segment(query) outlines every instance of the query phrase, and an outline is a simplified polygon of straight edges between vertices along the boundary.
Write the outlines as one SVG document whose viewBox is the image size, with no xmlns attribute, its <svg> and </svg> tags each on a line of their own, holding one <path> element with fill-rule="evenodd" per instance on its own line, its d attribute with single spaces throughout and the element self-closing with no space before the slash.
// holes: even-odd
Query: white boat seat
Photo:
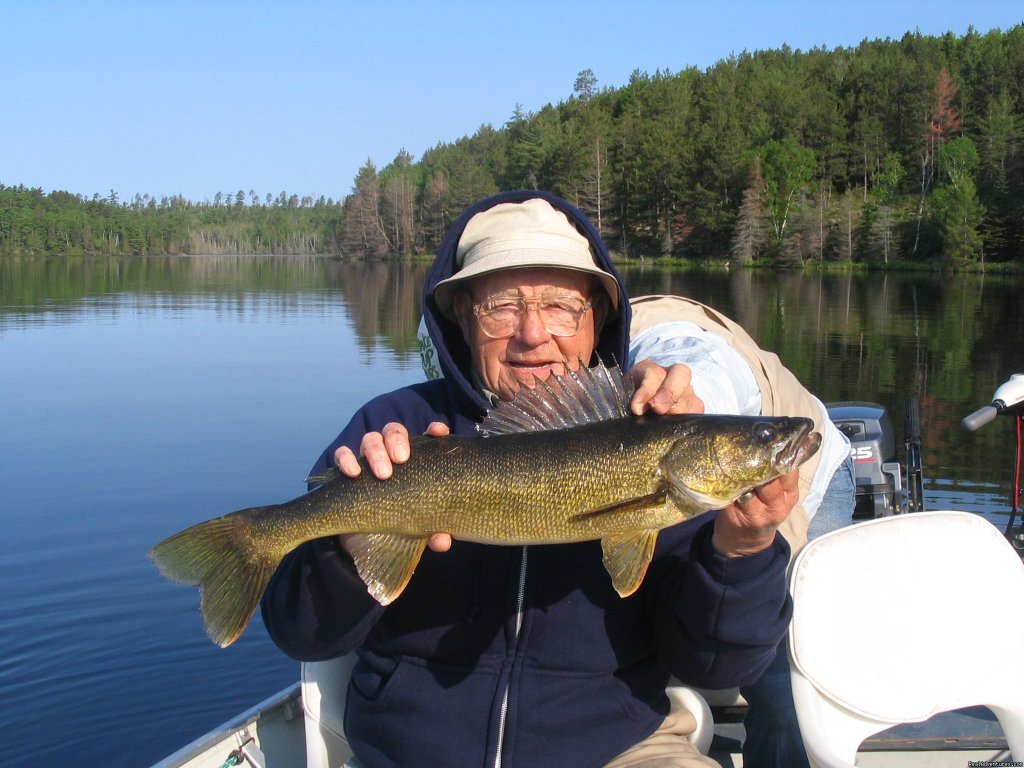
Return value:
<svg viewBox="0 0 1024 768">
<path fill-rule="evenodd" d="M 307 768 L 344 768 L 353 755 L 344 734 L 344 715 L 348 684 L 356 658 L 354 653 L 340 658 L 318 662 L 302 662 L 301 667 L 301 690 L 305 724 Z M 673 680 L 665 691 L 674 704 L 685 706 L 693 715 L 696 721 L 696 729 L 689 739 L 703 754 L 707 754 L 712 742 L 714 726 L 711 710 L 707 702 L 700 693 Z"/>
<path fill-rule="evenodd" d="M 302 662 L 301 667 L 301 694 L 305 725 L 307 768 L 343 768 L 353 755 L 344 733 L 344 714 L 349 680 L 357 657 L 354 653 L 334 659 L 318 662 Z"/>
<path fill-rule="evenodd" d="M 997 716 L 1014 757 L 1024 760 L 1024 669 L 1017 658 L 1024 647 L 1024 615 L 1014 603 L 1024 591 L 1024 569 L 1019 556 L 994 526 L 975 514 L 935 510 L 880 518 L 825 534 L 806 545 L 795 559 L 789 580 L 795 611 L 788 638 L 793 692 L 801 732 L 811 766 L 831 768 L 853 766 L 862 740 L 899 723 L 921 722 L 938 713 L 978 705 L 986 706 Z"/>
<path fill-rule="evenodd" d="M 682 705 L 693 715 L 696 721 L 695 731 L 688 737 L 691 743 L 703 754 L 708 754 L 714 734 L 714 723 L 712 714 L 709 704 L 700 691 L 684 685 L 673 678 L 666 689 L 666 693 L 673 705 Z"/>
</svg>

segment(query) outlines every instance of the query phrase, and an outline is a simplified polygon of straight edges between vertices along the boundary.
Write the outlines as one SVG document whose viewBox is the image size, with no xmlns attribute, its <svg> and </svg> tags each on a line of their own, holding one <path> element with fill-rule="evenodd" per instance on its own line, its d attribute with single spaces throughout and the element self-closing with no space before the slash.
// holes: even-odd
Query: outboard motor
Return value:
<svg viewBox="0 0 1024 768">
<path fill-rule="evenodd" d="M 923 509 L 918 402 L 913 400 L 908 402 L 905 414 L 905 441 L 907 465 L 904 475 L 897 453 L 895 429 L 886 409 L 879 404 L 868 402 L 839 402 L 827 404 L 827 409 L 831 420 L 850 440 L 855 471 L 856 493 L 854 520 L 864 520 Z"/>
</svg>

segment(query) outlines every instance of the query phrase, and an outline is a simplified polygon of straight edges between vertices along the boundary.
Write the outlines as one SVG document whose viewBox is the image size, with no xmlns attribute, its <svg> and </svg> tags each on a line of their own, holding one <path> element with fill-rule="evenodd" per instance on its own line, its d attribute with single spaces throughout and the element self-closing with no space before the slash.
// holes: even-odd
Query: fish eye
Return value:
<svg viewBox="0 0 1024 768">
<path fill-rule="evenodd" d="M 774 426 L 766 422 L 756 422 L 752 428 L 752 435 L 755 440 L 760 443 L 767 443 L 773 441 L 776 436 L 776 430 Z"/>
</svg>

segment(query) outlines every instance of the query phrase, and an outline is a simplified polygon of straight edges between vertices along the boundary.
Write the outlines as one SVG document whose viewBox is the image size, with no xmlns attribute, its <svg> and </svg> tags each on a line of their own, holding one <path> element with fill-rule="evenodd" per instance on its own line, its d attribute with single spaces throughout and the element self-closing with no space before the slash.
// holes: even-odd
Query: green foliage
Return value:
<svg viewBox="0 0 1024 768">
<path fill-rule="evenodd" d="M 889 153 L 883 159 L 880 167 L 872 177 L 873 181 L 872 196 L 882 205 L 892 205 L 897 201 L 901 187 L 906 177 L 906 170 L 903 166 L 898 155 L 894 153 Z"/>
<path fill-rule="evenodd" d="M 41 189 L 0 186 L 0 256 L 25 256 L 51 254 L 74 256 L 139 256 L 173 254 L 219 254 L 338 253 L 342 221 L 340 205 L 323 200 L 315 202 L 282 192 L 274 205 L 260 205 L 254 192 L 249 196 L 256 204 L 246 205 L 244 192 L 216 197 L 219 203 L 194 204 L 179 197 L 158 200 L 140 195 L 129 203 L 119 203 L 116 193 L 87 200 L 62 190 L 44 194 Z"/>
<path fill-rule="evenodd" d="M 967 178 L 961 180 L 959 184 L 948 184 L 938 187 L 933 195 L 933 214 L 935 223 L 943 245 L 942 252 L 947 262 L 955 266 L 976 261 L 982 253 L 983 240 L 980 231 L 983 219 L 984 209 L 978 199 L 973 182 Z"/>
<path fill-rule="evenodd" d="M 980 158 L 974 144 L 969 138 L 962 136 L 950 140 L 941 146 L 938 153 L 939 166 L 947 175 L 949 183 L 955 186 L 960 186 L 971 180 L 973 174 L 980 164 Z"/>
<path fill-rule="evenodd" d="M 791 136 L 781 141 L 770 140 L 756 152 L 760 158 L 766 204 L 771 213 L 772 225 L 776 241 L 781 244 L 783 239 L 796 196 L 807 188 L 814 175 L 816 167 L 814 151 L 801 147 Z"/>
<path fill-rule="evenodd" d="M 866 40 L 855 48 L 742 52 L 701 71 L 633 73 L 623 88 L 598 90 L 596 74 L 582 69 L 566 101 L 529 113 L 518 105 L 500 131 L 484 125 L 475 135 L 433 148 L 421 158 L 412 215 L 418 235 L 414 241 L 428 252 L 435 249 L 446 227 L 464 206 L 499 189 L 534 187 L 554 191 L 580 206 L 595 220 L 614 253 L 631 257 L 772 259 L 781 264 L 809 259 L 886 264 L 906 258 L 929 262 L 940 256 L 954 262 L 1024 260 L 1024 163 L 1017 147 L 1024 99 L 1019 73 L 1024 70 L 1024 26 L 980 35 L 929 37 L 910 32 L 899 40 Z M 751 172 L 753 154 L 760 159 L 758 180 Z M 380 222 L 386 232 L 389 213 Z"/>
<path fill-rule="evenodd" d="M 529 113 L 517 104 L 504 127 L 481 126 L 475 133 L 429 149 L 417 162 L 403 149 L 388 166 L 363 165 L 343 203 L 240 190 L 219 193 L 212 204 L 145 196 L 122 203 L 115 192 L 88 200 L 69 193 L 0 186 L 0 255 L 52 252 L 76 255 L 223 252 L 255 253 L 322 252 L 365 258 L 407 257 L 435 250 L 450 223 L 470 203 L 503 189 L 534 187 L 559 193 L 591 215 L 614 252 L 624 256 L 746 260 L 771 258 L 780 263 L 825 260 L 887 264 L 896 259 L 951 263 L 1024 261 L 1024 155 L 1019 148 L 1024 117 L 1024 24 L 1002 31 L 931 37 L 909 32 L 898 40 L 865 40 L 854 48 L 741 52 L 705 70 L 634 72 L 621 89 L 601 88 L 592 69 L 581 70 L 564 101 Z M 753 155 L 760 157 L 759 178 L 751 172 Z"/>
</svg>

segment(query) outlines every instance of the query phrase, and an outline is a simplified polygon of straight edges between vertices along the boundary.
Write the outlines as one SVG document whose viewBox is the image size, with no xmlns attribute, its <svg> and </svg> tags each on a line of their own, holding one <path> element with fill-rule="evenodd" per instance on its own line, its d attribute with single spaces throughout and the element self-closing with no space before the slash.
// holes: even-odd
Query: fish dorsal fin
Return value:
<svg viewBox="0 0 1024 768">
<path fill-rule="evenodd" d="M 604 565 L 611 577 L 613 586 L 621 597 L 627 597 L 638 589 L 643 580 L 654 553 L 658 530 L 639 530 L 628 534 L 608 536 L 601 539 Z"/>
<path fill-rule="evenodd" d="M 550 376 L 546 381 L 536 380 L 534 387 L 522 387 L 513 400 L 501 403 L 491 410 L 477 429 L 485 435 L 491 435 L 559 429 L 626 417 L 629 413 L 629 404 L 634 388 L 631 378 L 616 366 L 608 367 L 601 362 L 590 369 L 582 365 L 575 371 L 568 370 L 563 376 Z"/>
<path fill-rule="evenodd" d="M 307 484 L 317 484 L 321 485 L 331 481 L 341 476 L 341 472 L 334 466 L 330 466 L 319 474 L 310 474 L 302 481 Z"/>
<path fill-rule="evenodd" d="M 408 583 L 419 561 L 427 542 L 427 537 L 380 533 L 352 534 L 345 545 L 352 557 L 359 575 L 366 585 L 369 593 L 382 605 L 387 605 L 400 595 Z"/>
</svg>

